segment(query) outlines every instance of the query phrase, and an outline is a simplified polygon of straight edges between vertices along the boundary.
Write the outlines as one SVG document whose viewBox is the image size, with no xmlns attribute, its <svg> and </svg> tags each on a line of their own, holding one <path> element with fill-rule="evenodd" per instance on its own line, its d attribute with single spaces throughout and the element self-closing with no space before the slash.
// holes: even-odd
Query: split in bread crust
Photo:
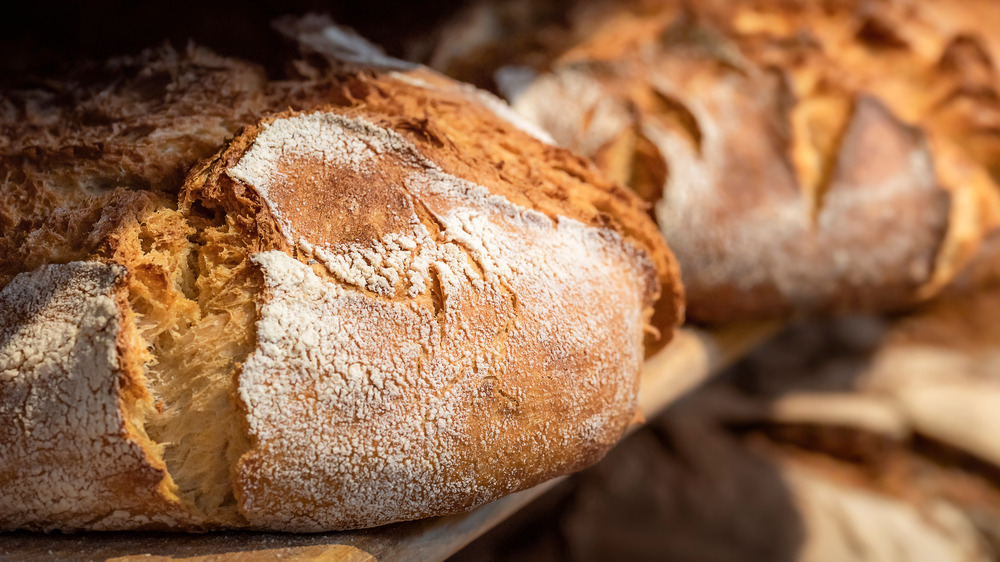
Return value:
<svg viewBox="0 0 1000 562">
<path fill-rule="evenodd" d="M 0 250 L 0 299 L 30 308 L 38 295 L 64 286 L 66 303 L 99 303 L 118 337 L 91 338 L 75 312 L 62 329 L 109 363 L 87 373 L 91 387 L 63 388 L 53 369 L 39 374 L 40 383 L 59 391 L 60 416 L 100 429 L 76 434 L 51 421 L 27 418 L 19 387 L 28 374 L 17 358 L 25 342 L 0 339 L 0 417 L 16 419 L 0 446 L 18 442 L 16 454 L 0 456 L 0 495 L 31 494 L 36 483 L 20 468 L 27 459 L 55 475 L 62 466 L 43 452 L 55 442 L 65 450 L 132 451 L 135 471 L 84 463 L 61 485 L 83 490 L 96 480 L 111 491 L 94 500 L 0 511 L 0 529 L 203 529 L 229 527 L 305 531 L 351 528 L 464 510 L 598 460 L 634 418 L 636 384 L 654 301 L 663 289 L 664 339 L 681 315 L 680 286 L 671 256 L 635 196 L 602 178 L 585 160 L 533 138 L 497 101 L 424 70 L 321 69 L 299 65 L 306 78 L 268 83 L 253 67 L 196 50 L 159 60 L 137 59 L 140 79 L 78 102 L 84 109 L 101 103 L 107 120 L 87 121 L 44 96 L 3 122 L 5 182 L 0 187 L 0 222 L 17 228 Z M 0 318 L 0 334 L 23 334 L 29 319 L 50 331 L 57 321 L 44 309 Z M 145 91 L 143 72 L 163 77 L 171 87 L 156 86 L 135 112 L 130 102 Z M 131 142 L 99 144 L 114 131 L 134 131 Z M 77 270 L 105 275 L 91 286 Z"/>
</svg>

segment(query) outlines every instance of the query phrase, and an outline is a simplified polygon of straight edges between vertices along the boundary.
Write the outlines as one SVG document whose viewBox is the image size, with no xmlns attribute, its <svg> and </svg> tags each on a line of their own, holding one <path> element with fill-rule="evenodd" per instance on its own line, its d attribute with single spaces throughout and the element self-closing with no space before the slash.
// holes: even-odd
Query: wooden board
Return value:
<svg viewBox="0 0 1000 562">
<path fill-rule="evenodd" d="M 185 559 L 203 561 L 325 560 L 350 562 L 368 560 L 393 561 L 443 560 L 554 486 L 557 479 L 493 502 L 469 513 L 396 524 L 368 530 L 301 535 L 273 533 L 229 532 L 197 534 L 151 533 L 84 533 L 73 535 L 30 533 L 0 533 L 0 560 L 139 560 L 148 561 Z M 679 330 L 671 344 L 646 362 L 641 378 L 640 405 L 647 418 L 653 417 L 682 395 L 703 382 L 777 330 L 778 324 L 732 327 L 710 332 L 687 328 Z"/>
</svg>

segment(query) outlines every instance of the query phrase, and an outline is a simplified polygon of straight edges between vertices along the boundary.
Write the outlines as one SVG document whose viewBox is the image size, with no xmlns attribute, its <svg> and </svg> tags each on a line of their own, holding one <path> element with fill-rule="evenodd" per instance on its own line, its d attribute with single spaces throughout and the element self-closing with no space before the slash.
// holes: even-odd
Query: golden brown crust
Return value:
<svg viewBox="0 0 1000 562">
<path fill-rule="evenodd" d="M 466 129 L 491 130 L 463 140 L 459 132 L 429 131 L 435 106 L 467 100 L 436 100 L 439 91 L 394 78 L 364 77 L 350 88 L 358 97 L 347 107 L 278 115 L 244 131 L 209 166 L 193 174 L 183 201 L 220 208 L 254 234 L 255 261 L 264 271 L 267 294 L 258 324 L 258 349 L 245 361 L 238 388 L 249 419 L 253 446 L 241 460 L 236 488 L 241 510 L 253 527 L 301 530 L 366 526 L 465 509 L 596 461 L 634 417 L 631 399 L 642 356 L 635 354 L 649 316 L 630 313 L 650 306 L 655 298 L 655 266 L 645 252 L 587 207 L 557 206 L 565 192 L 588 192 L 576 175 L 550 175 L 568 156 L 525 135 L 517 137 L 494 114 L 469 107 Z M 470 149 L 469 161 L 435 148 L 478 139 L 486 147 L 509 134 L 521 149 L 489 161 Z M 380 107 L 384 89 L 395 104 L 418 103 L 432 117 L 405 118 L 407 109 Z M 308 337 L 319 359 L 302 360 L 288 348 Z M 318 459 L 307 444 L 334 452 Z M 499 160 L 505 165 L 491 175 L 486 167 Z M 286 417 L 295 410 L 312 412 L 308 417 Z"/>
<path fill-rule="evenodd" d="M 497 115 L 491 107 L 481 102 L 482 93 L 444 78 L 427 70 L 418 68 L 409 71 L 374 74 L 367 72 L 345 73 L 338 77 L 338 90 L 327 98 L 345 115 L 366 118 L 374 124 L 394 130 L 416 146 L 423 155 L 447 172 L 486 187 L 516 204 L 537 210 L 552 218 L 563 215 L 588 225 L 612 228 L 645 251 L 654 263 L 662 297 L 657 303 L 657 329 L 663 330 L 665 337 L 650 339 L 650 347 L 657 348 L 667 344 L 671 330 L 683 320 L 684 296 L 676 262 L 668 247 L 645 216 L 643 203 L 621 185 L 609 181 L 587 161 L 568 151 L 538 141 L 515 124 Z M 535 161 L 549 162 L 548 166 L 534 166 Z M 209 198 L 218 197 L 215 192 L 204 194 Z M 272 232 L 264 236 L 270 239 L 276 235 Z"/>
<path fill-rule="evenodd" d="M 588 162 L 536 139 L 480 93 L 420 69 L 404 72 L 300 67 L 296 80 L 267 82 L 254 67 L 195 50 L 132 60 L 140 77 L 116 88 L 83 89 L 75 111 L 57 100 L 10 110 L 0 122 L 0 156 L 5 172 L 0 209 L 0 289 L 14 291 L 19 273 L 80 258 L 85 268 L 127 268 L 113 300 L 126 335 L 101 349 L 118 369 L 105 399 L 120 412 L 111 429 L 138 457 L 139 476 L 129 476 L 95 506 L 69 502 L 65 518 L 37 510 L 2 515 L 2 528 L 215 528 L 220 526 L 309 531 L 372 525 L 466 509 L 593 462 L 609 448 L 633 419 L 637 378 L 654 301 L 662 288 L 663 343 L 681 318 L 681 289 L 673 259 L 637 197 L 603 179 Z M 68 485 L 85 489 L 88 481 L 77 474 Z M 13 476 L 0 478 L 0 486 L 25 484 Z M 2 369 L 15 380 L 23 374 L 17 366 Z M 107 519 L 93 519 L 98 508 L 113 512 Z M 103 111 L 101 120 L 86 117 L 94 106 Z M 133 135 L 99 144 L 121 130 Z M 68 442 L 100 443 L 66 434 Z"/>
<path fill-rule="evenodd" d="M 170 205 L 187 169 L 196 161 L 211 154 L 246 119 L 263 108 L 264 73 L 252 65 L 217 56 L 205 50 L 193 48 L 184 54 L 166 50 L 113 61 L 106 65 L 107 80 L 48 84 L 47 89 L 5 92 L 0 129 L 0 174 L 4 178 L 0 201 L 0 287 L 19 272 L 31 270 L 46 262 L 63 262 L 87 257 L 118 225 L 156 206 Z M 108 86 L 114 76 L 127 77 Z M 157 201 L 158 191 L 168 195 Z"/>
</svg>

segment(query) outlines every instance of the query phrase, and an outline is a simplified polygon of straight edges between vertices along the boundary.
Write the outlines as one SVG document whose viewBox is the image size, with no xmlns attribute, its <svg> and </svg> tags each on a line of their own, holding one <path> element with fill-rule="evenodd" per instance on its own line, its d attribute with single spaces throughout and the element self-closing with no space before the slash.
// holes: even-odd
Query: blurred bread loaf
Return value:
<svg viewBox="0 0 1000 562">
<path fill-rule="evenodd" d="M 193 47 L 182 53 L 163 50 L 107 63 L 107 77 L 6 94 L 0 105 L 0 395 L 0 529 L 66 530 L 243 528 L 308 531 L 364 527 L 467 509 L 597 461 L 634 419 L 637 380 L 654 303 L 660 296 L 664 340 L 681 315 L 680 284 L 672 257 L 636 196 L 607 180 L 582 158 L 537 139 L 498 99 L 420 68 L 382 59 L 351 33 L 315 18 L 283 23 L 305 46 L 323 55 L 321 39 L 335 37 L 359 53 L 325 52 L 341 62 L 295 60 L 292 78 L 271 81 L 256 67 Z"/>
<path fill-rule="evenodd" d="M 990 1 L 700 2 L 651 1 L 609 2 L 583 0 L 565 3 L 496 2 L 479 4 L 443 30 L 430 61 L 446 72 L 499 88 L 522 114 L 548 131 L 558 143 L 592 157 L 613 179 L 626 183 L 653 205 L 659 226 L 677 255 L 687 289 L 689 318 L 710 323 L 811 313 L 902 310 L 941 292 L 980 251 L 983 239 L 998 226 L 999 98 L 996 70 L 1000 47 L 994 32 L 1000 21 L 1000 5 Z"/>
</svg>

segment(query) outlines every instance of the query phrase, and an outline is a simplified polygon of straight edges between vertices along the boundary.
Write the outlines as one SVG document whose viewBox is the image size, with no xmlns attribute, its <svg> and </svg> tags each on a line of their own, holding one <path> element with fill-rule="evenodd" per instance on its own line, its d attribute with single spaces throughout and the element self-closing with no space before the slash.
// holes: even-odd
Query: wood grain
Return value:
<svg viewBox="0 0 1000 562">
<path fill-rule="evenodd" d="M 443 560 L 554 486 L 558 479 L 500 499 L 466 514 L 434 518 L 357 531 L 308 534 L 229 532 L 199 534 L 118 532 L 114 533 L 83 533 L 74 535 L 29 533 L 0 533 L 0 560 L 105 560 L 124 561 L 195 560 L 200 562 L 265 561 L 282 559 L 357 562 L 369 560 L 390 561 L 412 561 Z M 653 417 L 682 395 L 703 382 L 775 332 L 779 323 L 730 327 L 709 331 L 687 328 L 678 331 L 673 341 L 664 350 L 647 360 L 641 378 L 640 405 L 647 419 Z"/>
</svg>

